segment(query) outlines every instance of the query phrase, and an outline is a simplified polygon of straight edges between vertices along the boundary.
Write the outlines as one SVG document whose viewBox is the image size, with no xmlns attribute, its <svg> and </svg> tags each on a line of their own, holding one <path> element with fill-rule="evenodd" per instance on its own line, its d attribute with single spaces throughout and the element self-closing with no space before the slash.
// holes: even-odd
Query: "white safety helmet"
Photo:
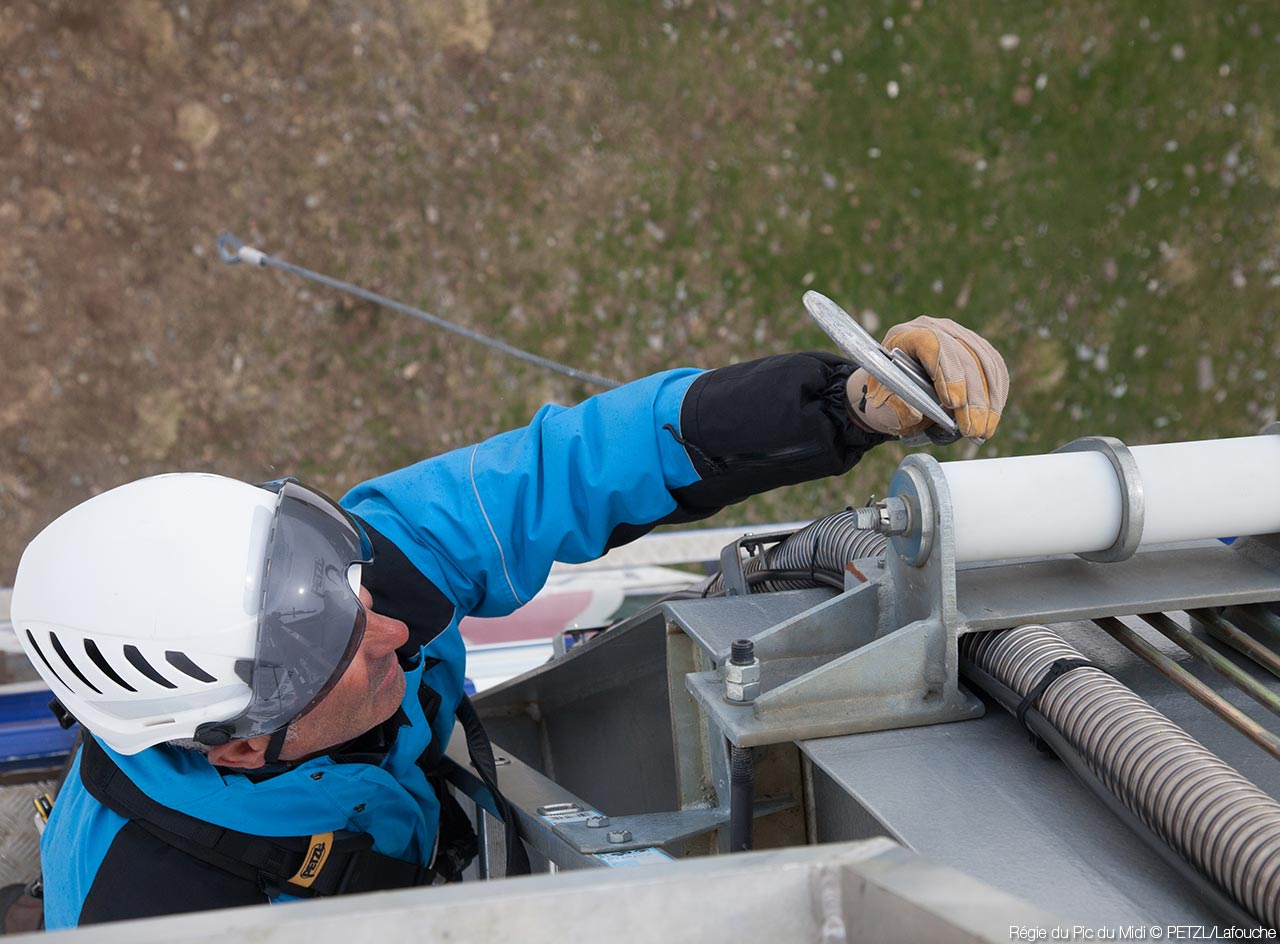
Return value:
<svg viewBox="0 0 1280 944">
<path fill-rule="evenodd" d="M 93 497 L 55 520 L 28 545 L 19 564 L 11 604 L 11 621 L 27 656 L 68 712 L 116 751 L 127 755 L 172 739 L 193 738 L 207 744 L 278 732 L 324 697 L 352 659 L 364 632 L 365 612 L 359 600 L 360 564 L 372 561 L 371 545 L 359 524 L 328 498 L 292 480 L 257 486 L 210 474 L 180 473 L 142 479 Z"/>
</svg>

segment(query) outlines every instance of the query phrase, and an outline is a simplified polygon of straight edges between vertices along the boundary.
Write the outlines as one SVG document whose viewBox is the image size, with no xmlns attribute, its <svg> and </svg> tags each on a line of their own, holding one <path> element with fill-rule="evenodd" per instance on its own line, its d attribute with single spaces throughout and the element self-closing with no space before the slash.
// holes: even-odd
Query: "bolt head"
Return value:
<svg viewBox="0 0 1280 944">
<path fill-rule="evenodd" d="M 607 835 L 608 841 L 613 844 L 621 844 L 630 842 L 632 838 L 632 833 L 628 830 L 623 829 L 619 830 L 612 830 Z"/>
<path fill-rule="evenodd" d="M 607 826 L 611 823 L 607 816 L 591 816 L 585 821 L 585 825 L 589 828 L 602 828 Z"/>
</svg>

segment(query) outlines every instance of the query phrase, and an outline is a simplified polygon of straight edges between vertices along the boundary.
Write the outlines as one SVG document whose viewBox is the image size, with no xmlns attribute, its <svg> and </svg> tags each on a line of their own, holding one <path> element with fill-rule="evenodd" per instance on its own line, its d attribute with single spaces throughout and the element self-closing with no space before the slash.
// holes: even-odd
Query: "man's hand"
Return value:
<svg viewBox="0 0 1280 944">
<path fill-rule="evenodd" d="M 918 361 L 933 382 L 942 406 L 952 412 L 963 436 L 979 441 L 989 438 L 995 431 L 1007 399 L 1009 382 L 1007 369 L 1001 355 L 981 336 L 951 320 L 923 316 L 889 329 L 882 344 L 887 350 L 898 348 Z M 870 430 L 900 437 L 913 436 L 933 424 L 860 367 L 849 378 L 846 389 L 854 422 Z"/>
</svg>

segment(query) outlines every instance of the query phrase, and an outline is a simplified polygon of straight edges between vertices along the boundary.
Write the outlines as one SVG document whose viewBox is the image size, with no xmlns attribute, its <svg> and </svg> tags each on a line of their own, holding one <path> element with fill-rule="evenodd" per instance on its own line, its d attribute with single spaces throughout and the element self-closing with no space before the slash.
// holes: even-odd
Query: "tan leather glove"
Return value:
<svg viewBox="0 0 1280 944">
<path fill-rule="evenodd" d="M 882 344 L 888 350 L 898 348 L 918 361 L 933 382 L 942 405 L 954 415 L 962 435 L 980 442 L 994 434 L 1007 399 L 1009 380 L 1006 366 L 1000 354 L 981 336 L 951 320 L 922 316 L 889 329 Z M 912 436 L 933 424 L 860 367 L 849 378 L 846 389 L 854 421 L 868 429 L 900 437 Z"/>
</svg>

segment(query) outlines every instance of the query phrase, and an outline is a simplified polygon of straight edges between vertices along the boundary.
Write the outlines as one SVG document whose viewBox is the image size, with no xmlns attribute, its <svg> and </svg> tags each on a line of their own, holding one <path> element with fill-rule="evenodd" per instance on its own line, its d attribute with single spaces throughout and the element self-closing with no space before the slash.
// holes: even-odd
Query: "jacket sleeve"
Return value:
<svg viewBox="0 0 1280 944">
<path fill-rule="evenodd" d="M 366 482 L 347 495 L 342 503 L 403 551 L 416 567 L 464 612 L 497 617 L 525 604 L 542 587 L 554 561 L 588 561 L 660 524 L 694 520 L 765 489 L 846 471 L 877 438 L 861 432 L 850 422 L 844 406 L 843 381 L 853 369 L 848 363 L 825 355 L 785 355 L 709 372 L 681 369 L 658 374 L 591 398 L 572 408 L 544 406 L 526 427 Z"/>
<path fill-rule="evenodd" d="M 702 375 L 691 385 L 681 410 L 681 431 L 698 475 L 697 481 L 673 492 L 679 507 L 674 514 L 682 520 L 697 520 L 748 497 L 785 486 L 848 472 L 868 449 L 892 437 L 859 429 L 850 418 L 844 385 L 856 365 L 827 353 L 811 352 L 771 356 L 718 369 Z"/>
</svg>

